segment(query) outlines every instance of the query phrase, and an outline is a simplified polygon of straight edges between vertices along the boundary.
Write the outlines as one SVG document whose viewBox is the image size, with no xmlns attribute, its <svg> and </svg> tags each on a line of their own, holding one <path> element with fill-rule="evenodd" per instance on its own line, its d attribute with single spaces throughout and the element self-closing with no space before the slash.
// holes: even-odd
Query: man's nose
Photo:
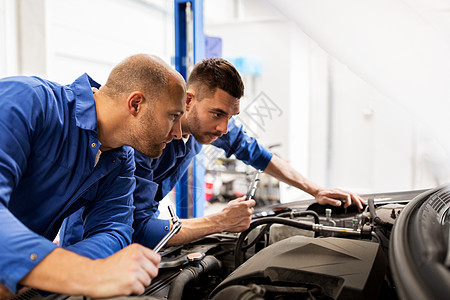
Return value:
<svg viewBox="0 0 450 300">
<path fill-rule="evenodd" d="M 229 120 L 225 118 L 223 120 L 222 119 L 218 125 L 217 124 L 216 130 L 222 133 L 222 134 L 226 134 L 228 131 L 228 122 Z"/>
<path fill-rule="evenodd" d="M 181 118 L 178 118 L 178 119 L 174 124 L 170 133 L 172 137 L 176 139 L 180 139 L 182 136 L 181 122 Z"/>
</svg>

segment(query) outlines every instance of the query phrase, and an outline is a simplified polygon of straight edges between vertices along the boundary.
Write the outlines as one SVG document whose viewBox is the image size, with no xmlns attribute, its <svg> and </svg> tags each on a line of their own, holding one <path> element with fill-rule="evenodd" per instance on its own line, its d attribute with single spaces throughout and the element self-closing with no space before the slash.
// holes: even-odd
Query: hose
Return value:
<svg viewBox="0 0 450 300">
<path fill-rule="evenodd" d="M 381 244 L 381 240 L 379 236 L 374 232 L 371 232 L 371 236 L 375 239 L 377 243 Z"/>
<path fill-rule="evenodd" d="M 261 237 L 265 234 L 267 233 L 270 228 L 271 224 L 266 224 L 261 230 L 257 237 L 254 238 L 252 242 L 244 246 L 242 246 L 242 249 L 245 250 L 251 247 L 256 244 Z"/>
<path fill-rule="evenodd" d="M 198 264 L 189 266 L 182 270 L 176 278 L 171 284 L 170 290 L 168 296 L 168 300 L 178 300 L 182 299 L 183 292 L 186 285 L 192 281 L 198 278 L 201 274 L 211 272 L 209 271 L 217 270 L 221 268 L 221 262 L 213 256 L 209 255 L 202 259 Z"/>
<path fill-rule="evenodd" d="M 392 230 L 393 224 L 386 222 L 382 220 L 377 216 L 374 203 L 374 198 L 372 197 L 371 196 L 368 200 L 369 210 L 374 224 L 379 225 L 389 230 Z"/>
<path fill-rule="evenodd" d="M 320 219 L 318 213 L 312 210 L 307 210 L 303 211 L 297 211 L 285 212 L 278 215 L 276 216 L 279 217 L 285 217 L 289 216 L 292 220 L 294 217 L 307 216 L 309 215 L 314 217 L 314 220 L 315 224 L 320 224 Z M 318 237 L 318 235 L 316 231 L 314 234 L 314 237 Z"/>
<path fill-rule="evenodd" d="M 316 224 L 320 224 L 319 216 L 317 212 L 310 210 L 307 210 L 303 211 L 299 211 L 285 212 L 278 215 L 276 216 L 280 217 L 284 217 L 289 216 L 292 218 L 294 217 L 298 217 L 308 215 L 313 216 Z"/>
<path fill-rule="evenodd" d="M 242 251 L 244 241 L 247 235 L 255 228 L 261 225 L 278 223 L 306 230 L 313 230 L 313 224 L 305 223 L 298 221 L 277 217 L 267 217 L 262 219 L 258 219 L 251 222 L 250 227 L 245 231 L 241 233 L 236 243 L 235 254 L 235 269 L 244 262 L 245 255 L 245 251 Z"/>
</svg>

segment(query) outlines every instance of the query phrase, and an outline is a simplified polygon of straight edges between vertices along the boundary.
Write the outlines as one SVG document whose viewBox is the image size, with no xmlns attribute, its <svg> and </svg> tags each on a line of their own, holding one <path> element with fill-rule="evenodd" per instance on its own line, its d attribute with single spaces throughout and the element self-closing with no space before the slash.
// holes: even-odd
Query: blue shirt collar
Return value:
<svg viewBox="0 0 450 300">
<path fill-rule="evenodd" d="M 92 79 L 89 75 L 85 73 L 76 79 L 69 87 L 74 91 L 76 99 L 75 100 L 75 104 L 76 108 L 75 113 L 76 123 L 78 127 L 86 130 L 90 130 L 96 133 L 96 137 L 98 134 L 98 129 L 96 109 L 94 95 L 93 97 L 92 87 L 99 88 L 102 86 Z M 125 159 L 127 158 L 125 147 L 119 147 L 121 148 L 114 149 L 110 151 L 106 151 L 105 153 L 114 153 L 119 158 Z"/>
<path fill-rule="evenodd" d="M 70 86 L 73 90 L 75 94 L 76 98 L 76 114 L 75 112 L 76 122 L 77 126 L 83 129 L 91 130 L 98 134 L 97 118 L 95 105 L 95 101 L 91 87 L 100 88 L 100 84 L 94 81 L 90 76 L 85 73 L 76 79 Z"/>
</svg>

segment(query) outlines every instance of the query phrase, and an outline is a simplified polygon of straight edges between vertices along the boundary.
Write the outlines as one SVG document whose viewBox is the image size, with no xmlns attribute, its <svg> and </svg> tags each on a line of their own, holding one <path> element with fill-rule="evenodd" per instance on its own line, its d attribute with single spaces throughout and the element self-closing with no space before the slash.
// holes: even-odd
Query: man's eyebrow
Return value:
<svg viewBox="0 0 450 300">
<path fill-rule="evenodd" d="M 225 114 L 225 115 L 228 113 L 223 110 L 219 108 L 212 108 L 211 111 L 213 112 L 222 113 L 220 114 Z"/>
<path fill-rule="evenodd" d="M 219 108 L 212 108 L 211 111 L 212 112 L 220 113 L 226 115 L 228 115 L 228 113 L 223 110 Z M 237 112 L 236 114 L 233 115 L 237 115 L 241 112 Z"/>
</svg>

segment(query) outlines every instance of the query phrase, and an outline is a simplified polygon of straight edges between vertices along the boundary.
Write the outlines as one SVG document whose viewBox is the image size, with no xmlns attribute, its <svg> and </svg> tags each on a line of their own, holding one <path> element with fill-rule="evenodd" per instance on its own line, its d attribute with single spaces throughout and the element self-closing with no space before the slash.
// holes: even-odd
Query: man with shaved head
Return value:
<svg viewBox="0 0 450 300">
<path fill-rule="evenodd" d="M 85 73 L 69 85 L 63 85 L 36 77 L 19 76 L 0 79 L 0 206 L 0 298 L 8 298 L 25 286 L 50 292 L 101 298 L 121 295 L 140 294 L 156 275 L 160 256 L 147 248 L 131 243 L 133 214 L 132 195 L 135 185 L 133 148 L 150 157 L 158 158 L 169 141 L 182 136 L 180 118 L 185 109 L 185 85 L 182 76 L 157 57 L 140 54 L 125 59 L 113 69 L 105 85 L 101 87 Z M 83 215 L 84 235 L 82 241 L 64 249 L 52 243 L 64 219 L 80 207 L 85 207 Z"/>
</svg>

